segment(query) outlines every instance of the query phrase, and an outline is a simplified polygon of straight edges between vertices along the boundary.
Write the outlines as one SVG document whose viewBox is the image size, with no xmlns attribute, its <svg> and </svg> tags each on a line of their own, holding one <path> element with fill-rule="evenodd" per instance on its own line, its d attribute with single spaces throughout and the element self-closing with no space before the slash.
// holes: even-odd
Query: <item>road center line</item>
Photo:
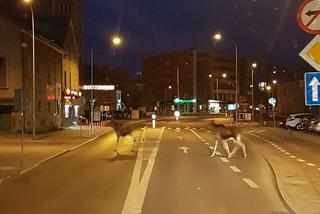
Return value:
<svg viewBox="0 0 320 214">
<path fill-rule="evenodd" d="M 140 182 L 140 174 L 142 166 L 142 161 L 144 149 L 142 147 L 142 150 L 138 150 L 137 158 L 134 169 L 130 186 L 122 212 L 122 214 L 141 213 L 142 208 L 147 190 L 151 175 L 154 165 L 156 157 L 158 151 L 158 147 L 154 147 L 151 154 L 147 164 L 146 168 Z M 159 141 L 160 143 L 164 130 L 165 129 L 161 129 L 159 136 Z M 145 133 L 145 131 L 142 135 L 144 140 Z"/>
<path fill-rule="evenodd" d="M 248 186 L 254 189 L 259 189 L 260 187 L 254 182 L 250 179 L 248 178 L 243 178 L 242 180 L 246 183 L 247 183 Z"/>
<path fill-rule="evenodd" d="M 315 166 L 317 166 L 315 164 L 311 163 L 306 163 L 306 165 L 314 167 Z"/>
<path fill-rule="evenodd" d="M 230 162 L 227 158 L 222 157 L 220 158 L 223 162 L 227 163 L 231 163 Z"/>
<path fill-rule="evenodd" d="M 192 129 L 190 129 L 192 133 L 194 133 L 199 139 L 203 139 L 201 136 Z"/>
<path fill-rule="evenodd" d="M 231 169 L 235 172 L 240 173 L 242 171 L 236 166 L 230 166 Z"/>
</svg>

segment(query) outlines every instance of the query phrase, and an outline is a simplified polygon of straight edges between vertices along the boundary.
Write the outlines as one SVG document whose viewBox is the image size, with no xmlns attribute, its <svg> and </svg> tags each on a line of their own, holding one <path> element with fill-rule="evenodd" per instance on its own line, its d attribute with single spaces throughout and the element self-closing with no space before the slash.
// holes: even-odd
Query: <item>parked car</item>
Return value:
<svg viewBox="0 0 320 214">
<path fill-rule="evenodd" d="M 313 124 L 310 126 L 310 130 L 316 133 L 320 134 L 320 121 L 318 122 L 317 122 Z"/>
<path fill-rule="evenodd" d="M 317 116 L 312 119 L 311 119 L 310 123 L 309 128 L 310 131 L 315 132 L 319 134 L 320 134 L 320 115 L 317 115 Z"/>
<path fill-rule="evenodd" d="M 299 113 L 295 114 L 292 114 L 288 117 L 286 121 L 285 126 L 287 128 L 299 129 L 301 125 L 302 120 L 307 117 L 311 115 L 311 113 Z"/>
<path fill-rule="evenodd" d="M 312 115 L 308 115 L 310 116 L 307 116 L 303 118 L 302 118 L 301 122 L 297 124 L 296 129 L 302 131 L 309 131 L 311 123 L 311 122 L 314 118 L 316 116 Z"/>
</svg>

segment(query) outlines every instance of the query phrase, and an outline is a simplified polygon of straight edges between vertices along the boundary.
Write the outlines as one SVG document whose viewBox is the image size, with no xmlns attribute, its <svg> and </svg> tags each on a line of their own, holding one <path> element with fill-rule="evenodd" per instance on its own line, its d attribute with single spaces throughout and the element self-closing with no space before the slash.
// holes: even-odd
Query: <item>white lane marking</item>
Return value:
<svg viewBox="0 0 320 214">
<path fill-rule="evenodd" d="M 320 168 L 317 168 L 318 171 L 320 171 Z"/>
<path fill-rule="evenodd" d="M 202 142 L 206 142 L 206 140 L 205 139 L 201 139 Z"/>
<path fill-rule="evenodd" d="M 176 137 L 181 141 L 183 140 L 183 137 L 181 136 Z"/>
<path fill-rule="evenodd" d="M 307 163 L 305 164 L 312 167 L 317 166 L 315 164 L 311 163 Z"/>
<path fill-rule="evenodd" d="M 169 127 L 168 126 L 168 130 L 171 130 L 173 128 Z"/>
<path fill-rule="evenodd" d="M 263 130 L 259 130 L 255 132 L 257 133 L 261 133 L 267 131 L 264 129 Z"/>
<path fill-rule="evenodd" d="M 254 182 L 250 179 L 248 178 L 244 178 L 242 179 L 246 184 L 247 182 L 247 186 L 248 184 L 251 188 L 255 189 L 259 189 L 260 187 Z"/>
<path fill-rule="evenodd" d="M 202 137 L 192 129 L 189 130 L 196 135 L 199 139 L 202 139 Z"/>
<path fill-rule="evenodd" d="M 207 142 L 204 144 L 209 146 L 210 144 Z"/>
<path fill-rule="evenodd" d="M 221 156 L 223 154 L 218 151 L 216 151 L 216 155 Z"/>
<path fill-rule="evenodd" d="M 231 163 L 230 162 L 227 158 L 221 157 L 223 158 L 219 158 L 224 162 L 227 163 Z"/>
<path fill-rule="evenodd" d="M 12 166 L 2 166 L 1 168 L 0 166 L 0 170 L 6 171 L 9 170 L 13 170 L 18 169 L 18 167 Z"/>
<path fill-rule="evenodd" d="M 281 151 L 281 152 L 285 153 L 287 151 L 283 149 L 279 151 Z"/>
<path fill-rule="evenodd" d="M 301 159 L 297 159 L 298 162 L 304 162 L 302 163 L 307 162 L 305 160 Z"/>
<path fill-rule="evenodd" d="M 142 164 L 143 154 L 143 148 L 141 148 L 142 150 L 138 150 L 137 158 L 134 169 L 129 189 L 124 206 L 122 212 L 122 214 L 127 214 L 136 212 L 137 213 L 141 213 L 142 208 L 146 194 L 151 175 L 154 165 L 156 157 L 158 151 L 158 147 L 153 148 L 153 149 L 147 164 L 146 168 L 140 182 L 140 175 Z M 161 141 L 162 136 L 165 129 L 161 129 L 161 131 L 159 135 L 159 144 Z M 143 132 L 142 136 L 144 136 L 146 132 Z"/>
<path fill-rule="evenodd" d="M 286 155 L 290 155 L 290 153 L 289 152 L 285 152 Z"/>
<path fill-rule="evenodd" d="M 213 150 L 214 148 L 214 146 L 209 146 L 209 149 Z"/>
<path fill-rule="evenodd" d="M 177 148 L 180 150 L 184 150 L 182 151 L 186 154 L 189 152 L 187 151 L 191 149 L 190 148 L 184 146 Z"/>
<path fill-rule="evenodd" d="M 212 133 L 212 131 L 211 130 L 207 130 L 208 133 Z"/>
<path fill-rule="evenodd" d="M 242 171 L 236 166 L 230 166 L 231 169 L 235 172 L 240 173 Z"/>
<path fill-rule="evenodd" d="M 190 128 L 184 128 L 184 130 L 188 130 Z"/>
<path fill-rule="evenodd" d="M 292 158 L 296 158 L 297 157 L 293 155 L 289 156 Z"/>
<path fill-rule="evenodd" d="M 202 131 L 206 130 L 204 128 L 200 128 L 201 132 Z"/>
</svg>

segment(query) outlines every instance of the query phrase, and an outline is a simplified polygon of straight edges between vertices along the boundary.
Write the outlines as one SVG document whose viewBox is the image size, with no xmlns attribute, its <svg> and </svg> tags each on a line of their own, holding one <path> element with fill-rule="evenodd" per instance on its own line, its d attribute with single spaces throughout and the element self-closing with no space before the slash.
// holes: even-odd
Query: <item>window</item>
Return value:
<svg viewBox="0 0 320 214">
<path fill-rule="evenodd" d="M 0 88 L 6 88 L 8 87 L 7 82 L 8 82 L 7 79 L 7 61 L 5 57 L 0 57 Z"/>
</svg>

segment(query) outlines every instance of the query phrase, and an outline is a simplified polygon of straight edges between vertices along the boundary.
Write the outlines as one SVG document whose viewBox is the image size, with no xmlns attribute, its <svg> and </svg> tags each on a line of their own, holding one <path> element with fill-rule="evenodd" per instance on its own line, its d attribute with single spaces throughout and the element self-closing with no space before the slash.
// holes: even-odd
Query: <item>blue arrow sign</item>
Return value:
<svg viewBox="0 0 320 214">
<path fill-rule="evenodd" d="M 308 72 L 310 73 L 305 73 L 305 104 L 308 106 L 316 106 L 320 105 L 320 72 Z"/>
</svg>

